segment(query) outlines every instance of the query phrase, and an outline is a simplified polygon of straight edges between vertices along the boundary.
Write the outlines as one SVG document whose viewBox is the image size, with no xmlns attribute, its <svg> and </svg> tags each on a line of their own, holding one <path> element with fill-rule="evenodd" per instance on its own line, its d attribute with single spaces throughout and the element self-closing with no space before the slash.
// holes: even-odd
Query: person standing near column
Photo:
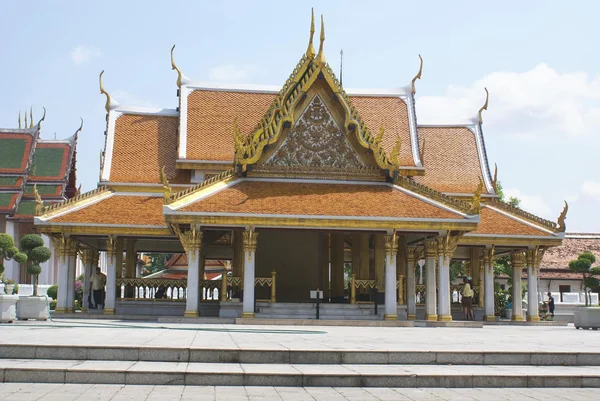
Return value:
<svg viewBox="0 0 600 401">
<path fill-rule="evenodd" d="M 94 301 L 94 307 L 90 306 L 90 309 L 97 309 L 100 304 L 104 310 L 105 300 L 105 287 L 107 279 L 106 275 L 101 271 L 100 267 L 97 267 L 96 270 L 95 275 L 92 275 L 90 282 L 90 291 L 92 292 Z"/>
</svg>

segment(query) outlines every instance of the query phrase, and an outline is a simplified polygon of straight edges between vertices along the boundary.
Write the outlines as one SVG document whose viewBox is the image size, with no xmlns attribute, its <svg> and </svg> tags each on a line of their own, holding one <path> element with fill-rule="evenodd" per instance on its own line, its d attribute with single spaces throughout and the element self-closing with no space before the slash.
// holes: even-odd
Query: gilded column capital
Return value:
<svg viewBox="0 0 600 401">
<path fill-rule="evenodd" d="M 537 246 L 533 249 L 528 249 L 526 252 L 526 258 L 527 266 L 531 266 L 534 272 L 537 273 L 539 269 L 541 261 L 543 257 L 546 249 L 541 247 Z"/>
<path fill-rule="evenodd" d="M 257 245 L 257 241 L 258 233 L 254 230 L 253 226 L 249 228 L 251 229 L 244 231 L 243 236 L 243 243 L 244 251 L 249 252 L 255 252 Z"/>
<path fill-rule="evenodd" d="M 514 269 L 523 269 L 525 265 L 526 261 L 525 253 L 523 252 L 519 252 L 511 254 L 511 264 Z"/>
<path fill-rule="evenodd" d="M 70 256 L 77 256 L 77 249 L 78 243 L 71 238 L 62 234 L 56 235 L 51 237 L 54 249 L 61 262 L 65 262 L 66 258 Z"/>
<path fill-rule="evenodd" d="M 449 260 L 454 254 L 457 248 L 459 238 L 462 234 L 461 232 L 455 233 L 448 232 L 445 236 L 440 236 L 436 238 L 438 245 L 438 252 L 443 255 L 445 259 Z"/>
<path fill-rule="evenodd" d="M 434 239 L 430 240 L 424 240 L 425 256 L 427 258 L 434 258 L 437 256 L 438 252 L 438 243 L 437 239 Z"/>
<path fill-rule="evenodd" d="M 406 262 L 409 263 L 413 263 L 415 262 L 418 255 L 417 254 L 417 247 L 413 246 L 408 246 L 407 245 L 405 254 L 406 256 Z"/>
<path fill-rule="evenodd" d="M 98 253 L 89 248 L 84 248 L 79 250 L 79 256 L 81 260 L 84 265 L 91 264 L 93 264 L 95 258 L 95 254 L 97 254 Z"/>
<path fill-rule="evenodd" d="M 490 248 L 486 248 L 484 251 L 484 263 L 488 270 L 488 273 L 492 274 L 493 272 L 494 267 L 495 251 L 495 247 L 493 246 Z"/>
<path fill-rule="evenodd" d="M 203 234 L 201 230 L 194 225 L 193 224 L 189 230 L 182 231 L 177 223 L 172 225 L 171 226 L 174 232 L 177 236 L 182 246 L 186 252 L 191 254 L 192 261 L 195 261 L 195 252 L 202 248 Z"/>
<path fill-rule="evenodd" d="M 398 250 L 398 237 L 395 230 L 391 235 L 384 235 L 385 247 L 386 256 L 394 256 L 397 254 Z"/>
<path fill-rule="evenodd" d="M 118 252 L 117 239 L 115 236 L 108 236 L 107 240 L 106 241 L 106 251 L 108 259 L 112 262 L 115 259 Z"/>
</svg>

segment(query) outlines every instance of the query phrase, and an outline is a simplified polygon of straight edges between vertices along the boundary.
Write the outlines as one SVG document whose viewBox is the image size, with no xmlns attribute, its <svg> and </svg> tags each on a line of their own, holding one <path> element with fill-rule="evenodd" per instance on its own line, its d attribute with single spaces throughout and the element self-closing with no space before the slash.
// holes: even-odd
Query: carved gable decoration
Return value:
<svg viewBox="0 0 600 401">
<path fill-rule="evenodd" d="M 320 167 L 342 169 L 363 169 L 368 168 L 363 162 L 347 140 L 331 114 L 319 96 L 315 95 L 306 109 L 291 129 L 277 150 L 264 164 L 265 166 L 282 167 L 307 167 L 316 168 Z"/>
</svg>

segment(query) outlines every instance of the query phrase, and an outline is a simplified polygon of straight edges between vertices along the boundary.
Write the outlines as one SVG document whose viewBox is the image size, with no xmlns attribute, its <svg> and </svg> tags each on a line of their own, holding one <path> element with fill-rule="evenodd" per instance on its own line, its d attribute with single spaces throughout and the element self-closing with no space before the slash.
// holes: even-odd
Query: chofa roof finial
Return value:
<svg viewBox="0 0 600 401">
<path fill-rule="evenodd" d="M 317 62 L 321 64 L 325 64 L 326 60 L 323 51 L 323 45 L 325 38 L 325 31 L 324 24 L 323 15 L 321 15 L 321 23 L 320 42 L 319 49 L 318 53 L 316 57 L 317 58 Z"/>
<path fill-rule="evenodd" d="M 18 122 L 18 128 L 21 129 L 22 129 L 21 111 L 19 109 Z"/>
<path fill-rule="evenodd" d="M 74 135 L 75 135 L 75 138 L 77 138 L 79 133 L 82 131 L 84 120 L 83 122 L 83 118 L 80 117 L 81 122 L 80 126 L 76 131 Z"/>
<path fill-rule="evenodd" d="M 568 210 L 568 205 L 567 201 L 564 201 L 565 205 L 562 212 L 561 213 L 558 218 L 558 225 L 557 232 L 565 232 L 566 230 L 566 224 L 565 222 Z"/>
<path fill-rule="evenodd" d="M 34 124 L 33 121 L 32 106 L 30 108 L 30 124 L 29 128 L 33 128 Z"/>
<path fill-rule="evenodd" d="M 421 79 L 422 70 L 423 64 L 423 60 L 419 53 L 419 55 L 418 56 L 420 60 L 420 65 L 418 73 L 415 76 L 412 81 L 412 94 L 415 95 L 416 93 L 415 81 L 418 79 Z"/>
<path fill-rule="evenodd" d="M 24 114 L 25 120 L 24 128 L 27 129 L 29 124 L 28 121 L 27 111 L 25 110 Z"/>
<path fill-rule="evenodd" d="M 182 82 L 182 79 L 183 75 L 181 71 L 177 66 L 175 63 L 174 56 L 174 50 L 176 46 L 174 44 L 171 50 L 171 62 L 172 70 L 176 70 L 178 74 L 177 82 L 177 86 L 180 87 Z"/>
<path fill-rule="evenodd" d="M 483 110 L 487 110 L 489 97 L 489 93 L 486 87 L 484 89 L 486 93 L 486 99 L 484 105 L 479 109 L 478 114 L 478 118 L 479 124 L 481 124 L 483 123 L 482 118 L 482 112 Z"/>
<path fill-rule="evenodd" d="M 111 98 L 109 94 L 105 90 L 103 85 L 103 81 L 102 77 L 104 73 L 104 71 L 103 69 L 99 76 L 100 93 L 105 95 L 106 97 L 106 101 L 105 108 L 107 112 L 107 114 L 110 110 L 111 102 Z"/>
<path fill-rule="evenodd" d="M 311 18 L 310 35 L 309 42 L 306 53 L 306 56 L 311 59 L 315 57 L 315 51 L 313 43 L 313 39 L 315 30 L 314 17 L 314 9 L 315 8 L 311 9 Z"/>
<path fill-rule="evenodd" d="M 39 120 L 37 124 L 39 130 L 41 128 L 41 124 L 44 120 L 45 121 L 46 114 L 46 110 L 45 107 L 42 107 L 44 111 L 43 114 L 42 118 Z"/>
</svg>

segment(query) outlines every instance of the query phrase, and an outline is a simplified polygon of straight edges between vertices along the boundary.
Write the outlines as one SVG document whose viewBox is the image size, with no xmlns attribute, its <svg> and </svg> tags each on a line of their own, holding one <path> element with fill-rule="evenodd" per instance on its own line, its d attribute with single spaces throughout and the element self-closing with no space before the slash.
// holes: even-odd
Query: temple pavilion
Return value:
<svg viewBox="0 0 600 401">
<path fill-rule="evenodd" d="M 77 139 L 81 127 L 71 136 L 65 139 L 44 139 L 40 137 L 42 123 L 47 115 L 44 109 L 43 117 L 35 124 L 31 108 L 28 117 L 26 112 L 22 118 L 19 112 L 18 128 L 0 128 L 0 233 L 7 233 L 13 237 L 18 246 L 21 237 L 33 232 L 34 215 L 41 206 L 64 201 L 76 195 L 76 151 Z M 26 271 L 26 267 L 11 260 L 3 261 L 5 268 L 4 277 L 20 283 L 31 283 L 31 277 Z M 43 264 L 39 280 L 40 284 L 55 283 L 58 271 L 58 257 L 54 255 L 49 261 Z M 50 238 L 43 236 L 47 246 L 51 247 Z"/>
<path fill-rule="evenodd" d="M 60 258 L 57 313 L 73 310 L 73 267 L 78 251 L 90 273 L 101 252 L 105 252 L 108 280 L 105 313 L 166 313 L 191 317 L 207 315 L 254 317 L 277 305 L 294 305 L 312 302 L 311 291 L 321 290 L 324 304 L 345 304 L 345 319 L 357 316 L 366 303 L 381 305 L 374 318 L 451 321 L 451 286 L 449 268 L 451 260 L 466 261 L 476 289 L 476 301 L 488 321 L 495 319 L 493 268 L 495 256 L 511 255 L 514 281 L 520 283 L 522 270 L 527 268 L 529 305 L 537 305 L 537 272 L 545 249 L 561 244 L 565 229 L 566 207 L 555 224 L 502 202 L 496 191 L 496 174 L 490 171 L 482 128 L 482 111 L 487 109 L 487 100 L 471 122 L 463 125 L 418 125 L 415 112 L 416 80 L 421 78 L 421 69 L 408 86 L 398 89 L 344 89 L 326 60 L 324 50 L 324 26 L 322 22 L 318 50 L 313 46 L 314 17 L 308 47 L 282 87 L 202 84 L 188 79 L 176 64 L 171 50 L 172 68 L 176 73 L 178 103 L 173 110 L 120 106 L 105 89 L 100 75 L 100 90 L 106 97 L 106 137 L 98 188 L 47 208 L 34 219 L 37 231 L 51 235 Z M 147 279 L 134 276 L 138 252 L 186 252 L 187 280 Z M 204 279 L 206 260 L 231 260 L 231 273 L 212 280 Z M 513 302 L 513 320 L 539 320 L 537 307 L 529 307 L 525 317 L 520 302 Z M 425 284 L 415 284 L 415 267 L 424 260 Z M 170 294 L 166 300 L 151 296 L 161 287 Z M 514 285 L 514 297 L 521 297 L 521 285 Z M 352 268 L 346 284 L 344 264 Z M 350 247 L 351 258 L 345 262 L 344 249 Z M 207 300 L 206 291 L 219 296 Z"/>
</svg>

